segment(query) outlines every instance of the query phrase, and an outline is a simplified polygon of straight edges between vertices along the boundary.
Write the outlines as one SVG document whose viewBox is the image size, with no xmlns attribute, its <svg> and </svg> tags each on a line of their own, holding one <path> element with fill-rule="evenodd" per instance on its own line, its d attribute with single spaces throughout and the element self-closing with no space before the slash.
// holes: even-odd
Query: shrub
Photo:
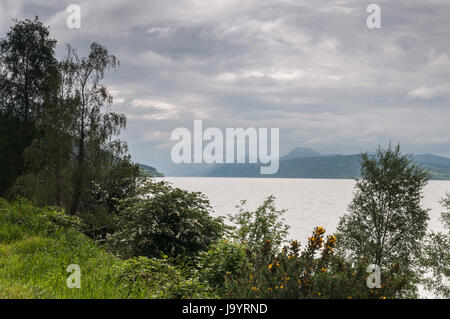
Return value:
<svg viewBox="0 0 450 319">
<path fill-rule="evenodd" d="M 45 235 L 50 234 L 62 229 L 72 228 L 79 229 L 82 223 L 78 217 L 65 214 L 63 210 L 49 207 L 43 208 L 36 208 L 27 200 L 23 198 L 19 198 L 11 203 L 3 199 L 0 199 L 0 239 L 5 241 L 21 239 L 25 235 Z"/>
<path fill-rule="evenodd" d="M 354 298 L 393 298 L 407 283 L 406 278 L 397 277 L 399 267 L 394 267 L 383 273 L 382 277 L 390 278 L 378 289 L 368 289 L 366 282 L 369 275 L 366 271 L 368 265 L 367 258 L 354 263 L 347 262 L 335 255 L 334 251 L 337 239 L 334 235 L 325 237 L 325 229 L 317 226 L 308 240 L 308 244 L 302 251 L 297 241 L 292 241 L 280 251 L 273 253 L 272 244 L 269 239 L 255 253 L 247 255 L 252 259 L 244 271 L 237 276 L 230 274 L 226 278 L 228 290 L 225 295 L 235 298 Z"/>
<path fill-rule="evenodd" d="M 170 264 L 166 259 L 158 259 L 143 257 L 138 257 L 126 260 L 120 269 L 119 279 L 123 284 L 129 296 L 138 296 L 141 298 L 161 298 L 165 299 L 180 298 L 207 298 L 214 297 L 212 290 L 205 284 L 201 283 L 196 275 L 189 277 L 179 268 Z"/>
<path fill-rule="evenodd" d="M 127 258 L 137 256 L 158 257 L 164 254 L 173 257 L 193 257 L 201 251 L 205 251 L 222 236 L 225 228 L 221 218 L 214 218 L 210 216 L 210 207 L 209 202 L 202 193 L 190 192 L 172 187 L 165 182 L 159 182 L 147 181 L 140 189 L 137 196 L 128 199 L 121 202 L 119 215 L 117 219 L 117 231 L 107 238 L 109 247 L 119 256 Z"/>
<path fill-rule="evenodd" d="M 206 282 L 215 289 L 222 293 L 224 292 L 225 286 L 225 277 L 228 276 L 239 277 L 242 271 L 249 266 L 245 249 L 241 244 L 223 239 L 212 247 L 210 250 L 201 254 L 199 263 L 200 273 L 200 279 Z"/>
<path fill-rule="evenodd" d="M 275 197 L 271 195 L 254 211 L 249 211 L 245 209 L 245 201 L 242 201 L 238 213 L 234 215 L 230 215 L 230 220 L 237 225 L 233 234 L 233 237 L 247 246 L 249 250 L 253 250 L 261 246 L 265 241 L 270 240 L 272 244 L 271 247 L 275 249 L 279 248 L 285 239 L 289 228 L 284 222 L 283 215 L 286 210 L 277 210 L 274 204 Z"/>
</svg>

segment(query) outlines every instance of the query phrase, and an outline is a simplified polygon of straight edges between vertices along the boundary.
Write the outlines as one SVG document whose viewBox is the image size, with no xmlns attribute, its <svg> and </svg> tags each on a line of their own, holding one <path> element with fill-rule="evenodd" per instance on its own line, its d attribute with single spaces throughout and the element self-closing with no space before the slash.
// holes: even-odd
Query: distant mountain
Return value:
<svg viewBox="0 0 450 319">
<path fill-rule="evenodd" d="M 360 175 L 360 155 L 355 155 L 321 156 L 317 157 L 305 157 L 284 159 L 280 160 L 279 170 L 276 174 L 268 175 L 260 175 L 260 164 L 220 164 L 198 176 L 219 177 L 255 177 L 278 178 L 353 178 Z"/>
<path fill-rule="evenodd" d="M 281 157 L 282 160 L 287 159 L 297 158 L 314 157 L 320 157 L 323 155 L 318 152 L 312 149 L 303 147 L 297 147 L 289 152 L 287 155 Z"/>
<path fill-rule="evenodd" d="M 360 154 L 347 155 L 331 154 L 322 154 L 312 149 L 304 147 L 299 147 L 294 149 L 280 158 L 279 170 L 276 174 L 270 175 L 260 175 L 260 164 L 185 164 L 187 163 L 177 164 L 173 163 L 170 156 L 170 150 L 159 150 L 152 144 L 148 142 L 135 144 L 131 149 L 135 162 L 142 162 L 149 163 L 153 166 L 149 166 L 141 164 L 142 168 L 149 167 L 149 171 L 152 175 L 159 176 L 163 174 L 166 176 L 230 177 L 301 178 L 354 178 L 360 176 Z M 450 159 L 445 157 L 429 154 L 414 155 L 413 159 L 425 169 L 429 171 L 432 179 L 437 179 L 450 180 Z M 154 167 L 158 167 L 157 171 Z"/>
<path fill-rule="evenodd" d="M 301 148 L 281 158 L 278 173 L 271 175 L 260 175 L 260 164 L 217 164 L 196 174 L 190 176 L 217 177 L 250 177 L 281 178 L 318 178 L 341 179 L 352 179 L 360 176 L 360 154 L 348 155 L 323 155 L 316 152 L 319 155 L 308 157 L 309 154 L 313 155 L 314 151 L 307 149 Z M 412 157 L 419 165 L 429 172 L 432 179 L 441 179 L 450 180 L 450 158 L 427 154 L 425 155 L 416 155 Z M 296 154 L 300 155 L 297 157 L 290 157 Z"/>
<path fill-rule="evenodd" d="M 430 154 L 423 155 L 417 155 L 413 156 L 416 162 L 420 164 L 423 168 L 429 171 L 432 179 L 445 180 L 450 180 L 450 159 L 445 157 L 438 156 Z"/>
<path fill-rule="evenodd" d="M 137 163 L 137 164 L 139 167 L 140 171 L 144 173 L 145 174 L 155 177 L 160 177 L 164 176 L 163 174 L 157 171 L 154 167 L 142 164 Z"/>
</svg>

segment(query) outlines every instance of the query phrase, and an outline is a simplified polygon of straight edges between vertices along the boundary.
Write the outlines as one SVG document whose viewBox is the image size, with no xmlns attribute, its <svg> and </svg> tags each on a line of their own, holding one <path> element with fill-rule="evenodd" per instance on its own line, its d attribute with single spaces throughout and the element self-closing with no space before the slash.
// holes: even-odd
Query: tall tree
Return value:
<svg viewBox="0 0 450 319">
<path fill-rule="evenodd" d="M 425 268 L 423 272 L 428 274 L 424 279 L 425 288 L 434 293 L 439 297 L 444 298 L 450 298 L 450 193 L 447 193 L 441 202 L 446 211 L 441 214 L 441 220 L 445 230 L 441 232 L 432 232 L 428 234 L 425 247 L 425 251 L 422 262 Z"/>
<path fill-rule="evenodd" d="M 422 188 L 426 185 L 428 178 L 428 173 L 415 165 L 410 155 L 400 153 L 400 146 L 393 148 L 390 145 L 388 149 L 378 149 L 375 155 L 362 154 L 361 171 L 361 177 L 356 184 L 355 196 L 349 207 L 350 212 L 341 218 L 338 228 L 338 249 L 351 260 L 357 261 L 367 257 L 369 262 L 377 265 L 382 268 L 400 267 L 403 273 L 408 274 L 405 278 L 413 279 L 413 268 L 417 265 L 420 255 L 423 241 L 426 231 L 428 216 L 428 210 L 421 208 Z"/>
<path fill-rule="evenodd" d="M 17 177 L 23 170 L 23 151 L 39 133 L 38 126 L 43 109 L 43 97 L 49 83 L 48 79 L 56 73 L 56 60 L 54 56 L 56 41 L 50 38 L 48 29 L 37 18 L 33 20 L 16 21 L 4 38 L 0 42 L 0 144 L 2 151 L 0 157 L 0 193 L 4 193 L 14 182 Z"/>
<path fill-rule="evenodd" d="M 75 93 L 73 82 L 74 78 L 74 68 L 70 50 L 65 58 L 57 64 L 57 73 L 47 79 L 47 89 L 43 92 L 44 110 L 40 116 L 39 127 L 42 133 L 24 152 L 25 166 L 25 175 L 20 177 L 16 186 L 21 189 L 22 195 L 34 200 L 35 204 L 63 206 L 64 181 L 70 170 L 71 159 L 73 147 L 74 118 L 76 105 L 80 102 Z M 32 190 L 27 192 L 27 188 Z M 66 189 L 65 193 L 69 193 Z"/>
<path fill-rule="evenodd" d="M 86 184 L 93 180 L 91 174 L 95 174 L 95 167 L 99 167 L 103 160 L 114 161 L 114 155 L 122 154 L 126 146 L 118 140 L 111 141 L 112 137 L 120 134 L 121 130 L 125 128 L 127 118 L 122 114 L 111 112 L 109 108 L 113 100 L 106 87 L 100 83 L 106 70 L 118 68 L 119 62 L 115 56 L 108 53 L 107 49 L 96 43 L 92 43 L 88 57 L 79 58 L 75 50 L 69 49 L 69 53 L 73 60 L 75 93 L 79 102 L 75 110 L 74 140 L 75 148 L 75 167 L 73 177 L 73 195 L 70 213 L 74 214 L 78 211 L 81 201 L 86 189 Z"/>
</svg>

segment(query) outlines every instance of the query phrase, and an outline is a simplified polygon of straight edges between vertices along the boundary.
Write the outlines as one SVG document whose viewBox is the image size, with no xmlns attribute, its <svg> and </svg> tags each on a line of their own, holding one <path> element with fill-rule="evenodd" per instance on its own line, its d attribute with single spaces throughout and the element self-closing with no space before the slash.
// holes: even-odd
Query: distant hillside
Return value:
<svg viewBox="0 0 450 319">
<path fill-rule="evenodd" d="M 450 159 L 445 157 L 438 156 L 430 154 L 423 155 L 417 155 L 413 157 L 417 162 L 421 164 L 423 168 L 429 171 L 432 179 L 450 180 Z"/>
<path fill-rule="evenodd" d="M 138 163 L 139 168 L 142 173 L 155 177 L 163 177 L 164 175 L 156 170 L 154 167 Z"/>
<path fill-rule="evenodd" d="M 219 164 L 198 173 L 192 176 L 217 177 L 254 177 L 277 178 L 319 178 L 342 179 L 355 178 L 360 176 L 360 154 L 348 155 L 323 155 L 316 152 L 319 156 L 304 157 L 308 154 L 313 153 L 306 149 L 301 149 L 290 153 L 286 156 L 281 158 L 278 173 L 271 175 L 260 175 L 260 164 Z M 413 158 L 420 166 L 429 171 L 432 179 L 441 179 L 450 180 L 450 158 L 428 154 L 412 156 Z M 290 158 L 296 154 L 300 156 L 296 158 Z"/>
<path fill-rule="evenodd" d="M 287 159 L 297 158 L 314 157 L 319 157 L 323 156 L 323 155 L 316 151 L 312 149 L 303 147 L 297 147 L 289 152 L 287 155 L 281 157 L 282 160 Z"/>
</svg>

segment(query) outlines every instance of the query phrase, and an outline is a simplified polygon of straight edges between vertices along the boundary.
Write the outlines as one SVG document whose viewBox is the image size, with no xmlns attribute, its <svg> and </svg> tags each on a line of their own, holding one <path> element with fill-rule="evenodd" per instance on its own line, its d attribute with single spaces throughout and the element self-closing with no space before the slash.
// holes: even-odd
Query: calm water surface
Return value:
<svg viewBox="0 0 450 319">
<path fill-rule="evenodd" d="M 225 216 L 238 210 L 234 207 L 243 199 L 247 200 L 247 206 L 251 209 L 257 208 L 267 196 L 273 194 L 276 198 L 276 206 L 287 210 L 285 216 L 286 222 L 290 227 L 290 238 L 305 242 L 315 226 L 324 226 L 329 234 L 334 231 L 339 221 L 339 217 L 346 213 L 347 207 L 353 197 L 355 181 L 346 179 L 294 179 L 252 178 L 213 178 L 165 177 L 164 180 L 171 182 L 174 186 L 192 191 L 199 191 L 204 193 L 209 199 L 213 208 L 215 216 Z M 439 203 L 440 199 L 450 190 L 450 181 L 430 181 L 424 190 L 423 207 L 431 209 L 429 227 L 435 231 L 442 230 L 442 226 L 439 220 L 440 214 L 443 210 Z"/>
</svg>

